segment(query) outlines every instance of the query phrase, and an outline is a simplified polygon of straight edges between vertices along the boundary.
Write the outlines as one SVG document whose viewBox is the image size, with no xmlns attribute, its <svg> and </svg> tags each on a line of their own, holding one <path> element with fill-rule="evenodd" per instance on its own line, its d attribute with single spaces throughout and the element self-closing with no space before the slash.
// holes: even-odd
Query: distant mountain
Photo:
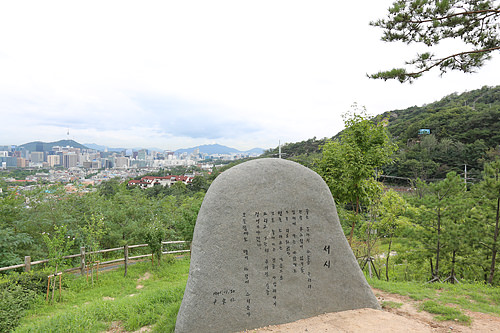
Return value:
<svg viewBox="0 0 500 333">
<path fill-rule="evenodd" d="M 20 146 L 31 152 L 40 151 L 50 151 L 55 146 L 59 146 L 64 147 L 68 146 L 83 149 L 94 149 L 102 152 L 107 149 L 110 152 L 121 152 L 127 150 L 137 151 L 145 148 L 111 148 L 106 146 L 93 143 L 89 143 L 81 144 L 73 140 L 62 140 L 55 142 L 49 142 L 49 143 L 38 141 L 27 143 Z M 212 144 L 210 145 L 205 145 L 184 149 L 179 149 L 174 152 L 181 154 L 185 152 L 189 154 L 195 151 L 195 149 L 199 149 L 201 153 L 212 155 L 213 154 L 255 154 L 260 155 L 265 151 L 260 148 L 256 148 L 246 151 L 240 151 L 236 149 L 217 144 Z M 162 149 L 156 148 L 146 148 L 150 151 L 163 151 Z"/>
<path fill-rule="evenodd" d="M 103 145 L 99 145 L 94 143 L 85 143 L 84 145 L 91 149 L 93 149 L 104 152 L 106 149 L 106 147 L 109 152 L 120 152 L 125 150 L 128 148 L 111 148 Z"/>
<path fill-rule="evenodd" d="M 164 149 L 163 149 L 155 147 L 150 147 L 146 148 L 140 147 L 136 147 L 131 149 L 134 151 L 138 151 L 144 149 L 146 149 L 150 152 L 162 152 L 166 150 Z"/>
<path fill-rule="evenodd" d="M 84 149 L 88 149 L 89 148 L 73 140 L 58 140 L 60 141 L 52 142 L 47 142 L 49 143 L 38 141 L 32 142 L 21 145 L 20 146 L 31 152 L 42 151 L 48 151 L 52 150 L 52 147 L 57 146 L 64 147 L 68 146 L 76 148 Z"/>
<path fill-rule="evenodd" d="M 218 144 L 212 144 L 208 145 L 203 145 L 185 149 L 179 149 L 174 152 L 180 154 L 185 153 L 192 154 L 194 150 L 199 149 L 200 153 L 204 153 L 209 155 L 216 154 L 247 154 L 245 153 L 252 154 L 262 154 L 264 150 L 260 148 L 255 148 L 251 150 L 247 151 L 240 151 L 234 148 L 232 148 Z"/>
<path fill-rule="evenodd" d="M 259 148 L 254 148 L 252 149 L 244 152 L 247 153 L 252 154 L 256 154 L 260 155 L 263 154 L 264 150 L 265 149 Z"/>
<path fill-rule="evenodd" d="M 137 151 L 144 149 L 146 149 L 142 147 L 126 148 L 114 148 L 102 145 L 100 145 L 93 143 L 85 143 L 84 145 L 92 149 L 94 149 L 103 152 L 107 149 L 108 152 L 120 152 L 128 150 Z M 152 151 L 161 152 L 165 150 L 163 149 L 152 147 L 148 148 L 145 148 L 149 151 Z"/>
</svg>

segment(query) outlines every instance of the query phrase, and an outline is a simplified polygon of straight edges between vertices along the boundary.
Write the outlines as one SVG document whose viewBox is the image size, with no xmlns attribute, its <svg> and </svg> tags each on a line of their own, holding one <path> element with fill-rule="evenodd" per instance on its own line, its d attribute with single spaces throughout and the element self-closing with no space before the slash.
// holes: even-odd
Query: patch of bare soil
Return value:
<svg viewBox="0 0 500 333">
<path fill-rule="evenodd" d="M 112 322 L 111 327 L 105 332 L 108 333 L 119 333 L 124 332 L 124 330 L 120 321 L 114 321 L 116 322 Z"/>
<path fill-rule="evenodd" d="M 152 275 L 148 272 L 147 271 L 144 275 L 137 280 L 138 284 L 136 287 L 136 289 L 141 289 L 145 287 L 141 284 L 140 283 L 141 281 L 148 280 L 151 276 Z"/>
<path fill-rule="evenodd" d="M 114 321 L 116 322 L 112 322 L 111 327 L 105 332 L 108 333 L 124 333 L 129 332 L 125 330 L 122 325 L 122 322 L 118 321 Z M 152 330 L 151 325 L 147 326 L 145 326 L 136 331 L 132 332 L 135 333 L 140 333 L 151 332 Z"/>
<path fill-rule="evenodd" d="M 148 280 L 151 276 L 152 275 L 148 272 L 144 272 L 146 273 L 141 277 L 138 280 L 138 282 L 145 281 L 143 280 Z"/>
<path fill-rule="evenodd" d="M 426 312 L 418 310 L 418 302 L 401 295 L 387 293 L 376 289 L 372 289 L 380 303 L 390 301 L 404 304 L 399 308 L 387 308 L 381 311 L 372 309 L 358 309 L 341 312 L 324 314 L 314 317 L 300 320 L 290 323 L 265 327 L 247 331 L 249 333 L 264 333 L 268 332 L 279 333 L 286 333 L 309 332 L 315 333 L 326 332 L 343 332 L 347 333 L 368 332 L 462 332 L 466 333 L 473 332 L 500 332 L 500 317 L 492 315 L 468 311 L 464 312 L 473 319 L 470 327 L 450 320 L 444 322 L 435 320 L 433 315 Z"/>
<path fill-rule="evenodd" d="M 151 326 L 145 326 L 143 327 L 138 330 L 133 332 L 134 333 L 138 333 L 151 332 L 152 330 Z"/>
</svg>

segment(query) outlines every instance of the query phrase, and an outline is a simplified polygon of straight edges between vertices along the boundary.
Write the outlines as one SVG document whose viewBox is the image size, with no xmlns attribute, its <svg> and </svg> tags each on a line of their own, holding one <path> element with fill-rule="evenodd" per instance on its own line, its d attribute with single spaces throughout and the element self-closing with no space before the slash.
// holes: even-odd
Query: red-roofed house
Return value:
<svg viewBox="0 0 500 333">
<path fill-rule="evenodd" d="M 146 176 L 141 178 L 141 180 L 132 180 L 128 182 L 128 186 L 139 186 L 142 188 L 148 188 L 152 187 L 156 185 L 166 186 L 170 187 L 176 182 L 180 181 L 187 185 L 191 183 L 193 178 L 194 177 L 186 176 L 169 175 L 164 177 L 154 176 Z"/>
</svg>

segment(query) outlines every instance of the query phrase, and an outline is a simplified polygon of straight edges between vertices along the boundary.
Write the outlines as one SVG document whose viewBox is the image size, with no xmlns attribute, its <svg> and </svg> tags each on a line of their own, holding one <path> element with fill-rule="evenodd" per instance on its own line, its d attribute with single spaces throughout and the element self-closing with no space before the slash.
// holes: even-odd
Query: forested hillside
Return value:
<svg viewBox="0 0 500 333">
<path fill-rule="evenodd" d="M 495 87 L 488 87 L 460 94 L 456 93 L 445 97 L 439 101 L 420 107 L 413 106 L 403 110 L 388 111 L 377 118 L 388 118 L 389 122 L 388 128 L 391 134 L 401 142 L 418 138 L 418 129 L 429 129 L 439 139 L 447 138 L 467 144 L 471 144 L 482 139 L 487 146 L 497 146 L 500 142 L 500 86 Z"/>
<path fill-rule="evenodd" d="M 73 140 L 58 140 L 60 141 L 52 142 L 45 142 L 37 141 L 28 143 L 21 145 L 20 146 L 31 152 L 48 151 L 52 150 L 52 147 L 56 146 L 63 147 L 69 146 L 71 147 L 83 149 L 88 149 L 87 147 Z"/>
<path fill-rule="evenodd" d="M 473 182 L 477 179 L 485 161 L 489 161 L 500 154 L 498 147 L 500 143 L 500 86 L 496 87 L 487 87 L 469 92 L 452 94 L 443 98 L 439 101 L 419 107 L 415 106 L 402 110 L 395 110 L 386 112 L 374 118 L 376 122 L 387 120 L 387 128 L 392 138 L 398 145 L 399 149 L 394 163 L 383 168 L 384 175 L 404 178 L 443 179 L 448 171 L 454 171 L 463 175 L 467 165 L 467 179 Z M 305 141 L 294 143 L 287 143 L 282 146 L 283 157 L 294 160 L 308 166 L 312 166 L 315 160 L 321 156 L 321 148 L 328 138 L 319 139 L 313 138 Z M 265 152 L 266 156 L 276 156 L 278 152 L 278 147 Z M 429 129 L 431 134 L 419 134 L 420 129 Z M 338 139 L 340 132 L 331 138 Z"/>
<path fill-rule="evenodd" d="M 500 87 L 485 87 L 481 89 L 459 94 L 453 94 L 445 97 L 439 101 L 420 107 L 411 107 L 407 109 L 387 112 L 377 117 L 377 120 L 388 119 L 388 130 L 399 146 L 396 163 L 384 169 L 385 173 L 394 176 L 427 179 L 444 178 L 447 172 L 454 171 L 463 175 L 467 167 L 467 178 L 473 181 L 477 179 L 485 161 L 491 161 L 498 153 L 498 146 L 500 142 Z M 430 130 L 430 134 L 418 134 L 421 129 Z"/>
</svg>

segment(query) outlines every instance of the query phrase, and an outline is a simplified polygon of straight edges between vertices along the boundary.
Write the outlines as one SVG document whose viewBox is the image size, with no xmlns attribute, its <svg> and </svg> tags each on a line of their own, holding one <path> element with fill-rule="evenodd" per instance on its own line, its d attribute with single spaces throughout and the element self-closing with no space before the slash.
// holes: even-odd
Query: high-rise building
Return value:
<svg viewBox="0 0 500 333">
<path fill-rule="evenodd" d="M 148 153 L 149 152 L 145 149 L 141 149 L 143 150 L 139 150 L 137 155 L 137 159 L 140 160 L 146 160 Z"/>
<path fill-rule="evenodd" d="M 78 157 L 75 153 L 68 153 L 64 155 L 63 156 L 63 166 L 66 168 L 77 167 Z"/>
<path fill-rule="evenodd" d="M 31 152 L 31 162 L 36 163 L 40 163 L 44 162 L 44 152 Z"/>
<path fill-rule="evenodd" d="M 116 160 L 115 167 L 120 168 L 125 168 L 129 167 L 129 161 L 130 161 L 128 157 L 117 157 Z"/>
<path fill-rule="evenodd" d="M 5 168 L 16 167 L 17 167 L 17 157 L 0 157 L 0 164 L 2 164 L 2 168 L 4 164 L 2 163 L 5 163 Z"/>
<path fill-rule="evenodd" d="M 23 168 L 27 167 L 27 161 L 26 159 L 22 157 L 18 157 L 17 160 L 17 167 L 19 168 Z"/>
<path fill-rule="evenodd" d="M 102 166 L 103 168 L 108 169 L 113 167 L 113 162 L 110 160 L 105 158 L 101 160 Z"/>
<path fill-rule="evenodd" d="M 61 164 L 60 160 L 60 156 L 58 155 L 48 155 L 47 157 L 47 161 L 50 167 L 53 167 Z"/>
</svg>

